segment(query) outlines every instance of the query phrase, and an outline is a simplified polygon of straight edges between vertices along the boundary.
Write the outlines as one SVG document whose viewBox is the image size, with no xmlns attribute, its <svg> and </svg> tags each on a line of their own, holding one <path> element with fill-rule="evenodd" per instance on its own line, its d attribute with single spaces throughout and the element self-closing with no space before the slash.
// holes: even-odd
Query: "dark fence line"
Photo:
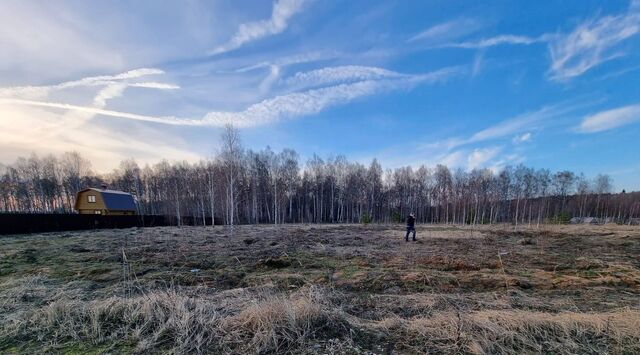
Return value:
<svg viewBox="0 0 640 355">
<path fill-rule="evenodd" d="M 178 225 L 178 219 L 173 216 L 151 215 L 121 216 L 83 215 L 79 214 L 18 214 L 14 213 L 4 214 L 0 213 L 0 235 L 34 233 L 80 230 L 143 227 L 166 226 Z M 211 217 L 207 217 L 204 221 L 202 217 L 185 216 L 181 218 L 181 225 L 203 225 L 205 221 L 207 225 L 211 225 Z M 216 217 L 216 224 L 221 222 Z"/>
</svg>

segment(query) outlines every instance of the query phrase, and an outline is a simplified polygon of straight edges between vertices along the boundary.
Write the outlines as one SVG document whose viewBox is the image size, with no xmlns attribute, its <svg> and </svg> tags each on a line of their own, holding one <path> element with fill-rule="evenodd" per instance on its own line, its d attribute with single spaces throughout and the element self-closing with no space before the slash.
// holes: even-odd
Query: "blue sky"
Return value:
<svg viewBox="0 0 640 355">
<path fill-rule="evenodd" d="M 0 1 L 0 163 L 10 163 L 18 156 L 77 150 L 92 160 L 94 169 L 102 173 L 116 167 L 121 159 L 132 158 L 143 164 L 165 159 L 196 161 L 216 154 L 221 128 L 229 122 L 240 128 L 244 144 L 251 149 L 294 147 L 305 160 L 315 152 L 323 157 L 341 154 L 366 164 L 376 156 L 385 167 L 445 164 L 466 169 L 485 167 L 496 169 L 520 163 L 553 170 L 568 169 L 590 175 L 610 173 L 619 189 L 640 190 L 640 1 L 386 1 L 323 1 L 315 0 L 241 1 L 128 1 L 91 2 L 79 1 Z"/>
</svg>

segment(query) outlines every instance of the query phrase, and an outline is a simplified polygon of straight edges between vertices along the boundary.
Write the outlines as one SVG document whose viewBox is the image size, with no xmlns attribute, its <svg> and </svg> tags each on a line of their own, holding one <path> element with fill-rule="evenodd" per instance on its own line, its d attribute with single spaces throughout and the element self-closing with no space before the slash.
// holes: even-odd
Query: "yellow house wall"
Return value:
<svg viewBox="0 0 640 355">
<path fill-rule="evenodd" d="M 80 192 L 78 195 L 76 203 L 76 210 L 81 214 L 94 214 L 96 210 L 100 210 L 102 214 L 105 214 L 106 210 L 104 201 L 101 193 L 91 190 Z M 96 202 L 92 203 L 88 202 L 88 196 L 91 195 L 96 196 Z"/>
</svg>

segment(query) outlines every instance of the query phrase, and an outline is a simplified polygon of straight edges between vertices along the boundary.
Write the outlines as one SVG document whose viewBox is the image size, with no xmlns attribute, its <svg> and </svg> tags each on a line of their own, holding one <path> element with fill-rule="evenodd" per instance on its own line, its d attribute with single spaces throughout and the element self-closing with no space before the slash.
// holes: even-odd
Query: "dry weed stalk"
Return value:
<svg viewBox="0 0 640 355">
<path fill-rule="evenodd" d="M 504 282 L 505 288 L 505 292 L 509 293 L 508 292 L 508 281 L 504 266 L 502 259 L 502 255 L 508 255 L 508 252 L 498 252 L 498 257 L 499 263 L 501 270 Z"/>
</svg>

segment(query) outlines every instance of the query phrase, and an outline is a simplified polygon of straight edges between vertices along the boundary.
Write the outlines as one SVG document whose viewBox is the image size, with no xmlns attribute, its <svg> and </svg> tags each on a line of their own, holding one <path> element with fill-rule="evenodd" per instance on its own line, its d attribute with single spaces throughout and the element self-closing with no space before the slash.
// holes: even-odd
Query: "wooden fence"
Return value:
<svg viewBox="0 0 640 355">
<path fill-rule="evenodd" d="M 0 235 L 50 232 L 79 230 L 142 227 L 165 226 L 177 225 L 177 218 L 172 216 L 153 215 L 121 216 L 112 216 L 69 214 L 34 214 L 0 213 Z M 209 217 L 204 220 L 200 217 L 185 216 L 181 218 L 181 225 L 203 225 L 205 221 L 207 225 L 211 225 L 211 218 Z M 220 222 L 216 217 L 216 223 Z"/>
</svg>

